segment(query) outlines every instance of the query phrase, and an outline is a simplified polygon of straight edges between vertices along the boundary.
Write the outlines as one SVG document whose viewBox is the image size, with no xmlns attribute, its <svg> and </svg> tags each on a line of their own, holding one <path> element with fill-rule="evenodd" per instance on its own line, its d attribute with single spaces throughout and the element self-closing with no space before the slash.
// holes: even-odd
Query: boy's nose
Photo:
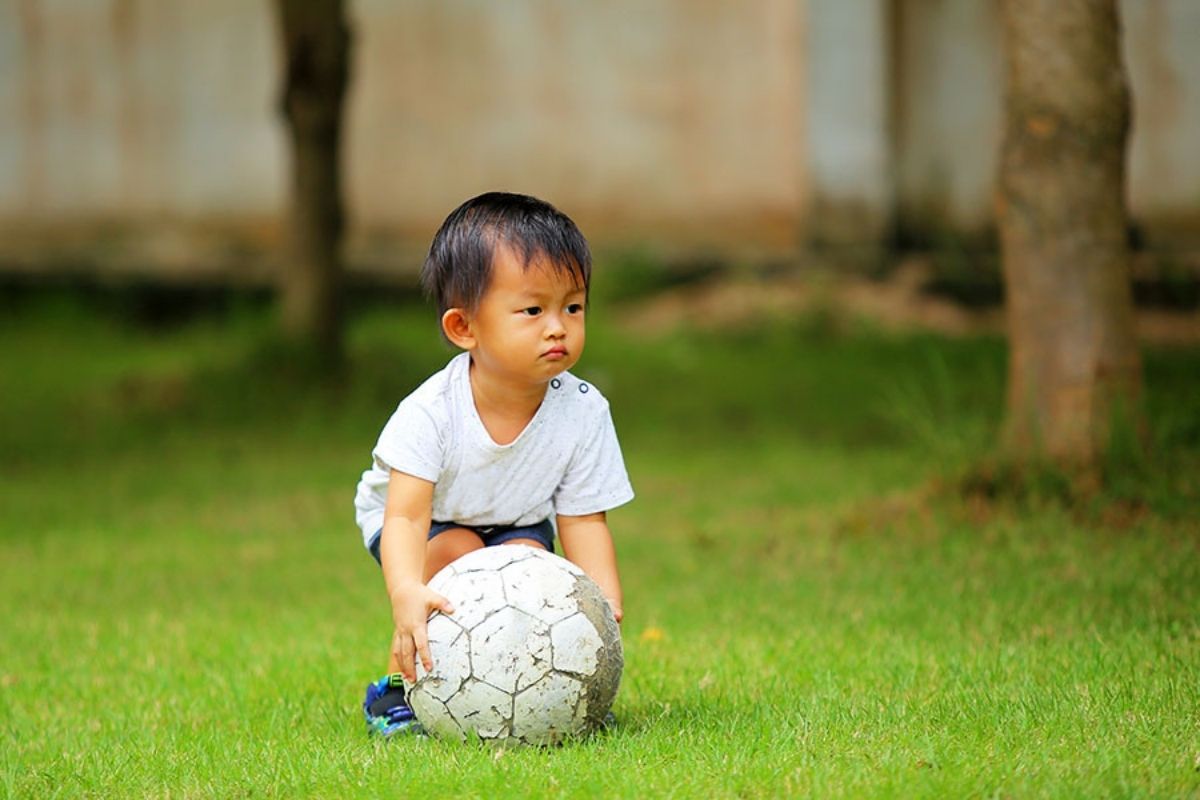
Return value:
<svg viewBox="0 0 1200 800">
<path fill-rule="evenodd" d="M 560 315 L 556 314 L 548 314 L 546 317 L 546 336 L 553 338 L 560 338 L 565 335 L 566 331 L 565 326 Z"/>
</svg>

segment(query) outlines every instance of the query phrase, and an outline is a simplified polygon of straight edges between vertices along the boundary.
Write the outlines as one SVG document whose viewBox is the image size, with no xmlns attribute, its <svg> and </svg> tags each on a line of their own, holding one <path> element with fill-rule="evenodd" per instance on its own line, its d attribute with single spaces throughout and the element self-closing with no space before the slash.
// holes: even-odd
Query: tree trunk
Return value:
<svg viewBox="0 0 1200 800">
<path fill-rule="evenodd" d="M 1120 52 L 1120 27 L 1115 0 L 1003 0 L 1007 81 L 1004 137 L 1000 163 L 998 211 L 1006 292 L 1009 351 L 1007 442 L 1021 456 L 1044 454 L 1063 464 L 1090 465 L 1108 442 L 1115 413 L 1136 414 L 1141 382 L 1141 364 L 1134 333 L 1125 206 L 1125 151 L 1130 119 L 1130 96 Z"/>
<path fill-rule="evenodd" d="M 313 349 L 327 366 L 339 362 L 342 354 L 341 325 L 341 265 L 339 248 L 344 225 L 341 195 L 339 158 L 343 101 L 348 80 L 350 38 L 342 0 L 277 0 L 285 65 L 282 108 L 288 127 L 291 150 L 291 197 L 289 213 L 287 261 L 279 283 L 282 324 L 288 337 Z"/>
</svg>

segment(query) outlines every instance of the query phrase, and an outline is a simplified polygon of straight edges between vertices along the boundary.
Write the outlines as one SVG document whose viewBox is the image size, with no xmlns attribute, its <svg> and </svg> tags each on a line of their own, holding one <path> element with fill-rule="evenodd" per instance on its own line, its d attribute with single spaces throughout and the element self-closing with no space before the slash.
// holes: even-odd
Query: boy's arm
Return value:
<svg viewBox="0 0 1200 800">
<path fill-rule="evenodd" d="M 432 510 L 433 483 L 392 469 L 390 475 L 384 521 L 380 542 L 380 560 L 396 629 L 394 648 L 401 672 L 411 681 L 416 680 L 414 656 L 419 656 L 426 670 L 432 669 L 432 660 L 429 652 L 426 625 L 429 614 L 436 609 L 450 614 L 453 610 L 449 601 L 424 585 L 423 578 L 427 540 Z"/>
<path fill-rule="evenodd" d="M 566 558 L 576 564 L 599 585 L 610 605 L 618 623 L 623 619 L 623 600 L 617 566 L 615 550 L 605 511 L 595 514 L 580 516 L 557 516 L 558 532 Z"/>
</svg>

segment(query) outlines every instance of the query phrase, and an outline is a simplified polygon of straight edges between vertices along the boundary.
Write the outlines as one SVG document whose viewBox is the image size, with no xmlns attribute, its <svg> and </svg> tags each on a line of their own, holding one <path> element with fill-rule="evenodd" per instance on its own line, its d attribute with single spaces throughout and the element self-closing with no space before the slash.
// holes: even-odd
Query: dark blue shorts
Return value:
<svg viewBox="0 0 1200 800">
<path fill-rule="evenodd" d="M 497 545 L 516 539 L 530 539 L 538 542 L 549 552 L 553 553 L 555 534 L 553 525 L 549 518 L 531 526 L 472 526 L 451 522 L 432 522 L 428 536 L 429 540 L 449 529 L 464 528 L 473 532 L 481 538 L 485 547 Z M 374 535 L 368 548 L 375 561 L 380 562 L 380 544 L 382 529 Z"/>
</svg>

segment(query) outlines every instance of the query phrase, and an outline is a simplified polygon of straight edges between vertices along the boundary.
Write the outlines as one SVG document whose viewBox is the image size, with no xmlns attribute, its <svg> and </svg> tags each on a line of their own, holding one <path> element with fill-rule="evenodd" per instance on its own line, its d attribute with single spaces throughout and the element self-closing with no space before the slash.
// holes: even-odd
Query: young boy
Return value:
<svg viewBox="0 0 1200 800">
<path fill-rule="evenodd" d="M 460 556 L 487 545 L 522 544 L 553 550 L 556 529 L 564 553 L 600 585 L 620 622 L 623 597 L 606 512 L 634 498 L 606 401 L 597 389 L 567 373 L 583 352 L 591 260 L 586 240 L 568 217 L 541 200 L 518 194 L 490 193 L 471 199 L 450 214 L 436 234 L 420 277 L 425 290 L 437 302 L 444 338 L 463 351 L 402 401 L 385 426 L 356 491 L 356 516 L 367 548 L 381 565 L 396 627 L 386 676 L 368 687 L 364 710 L 370 730 L 387 735 L 414 727 L 413 716 L 404 699 L 402 676 L 415 680 L 415 657 L 431 670 L 425 620 L 435 609 L 452 614 L 450 603 L 425 585 L 436 572 Z"/>
</svg>

